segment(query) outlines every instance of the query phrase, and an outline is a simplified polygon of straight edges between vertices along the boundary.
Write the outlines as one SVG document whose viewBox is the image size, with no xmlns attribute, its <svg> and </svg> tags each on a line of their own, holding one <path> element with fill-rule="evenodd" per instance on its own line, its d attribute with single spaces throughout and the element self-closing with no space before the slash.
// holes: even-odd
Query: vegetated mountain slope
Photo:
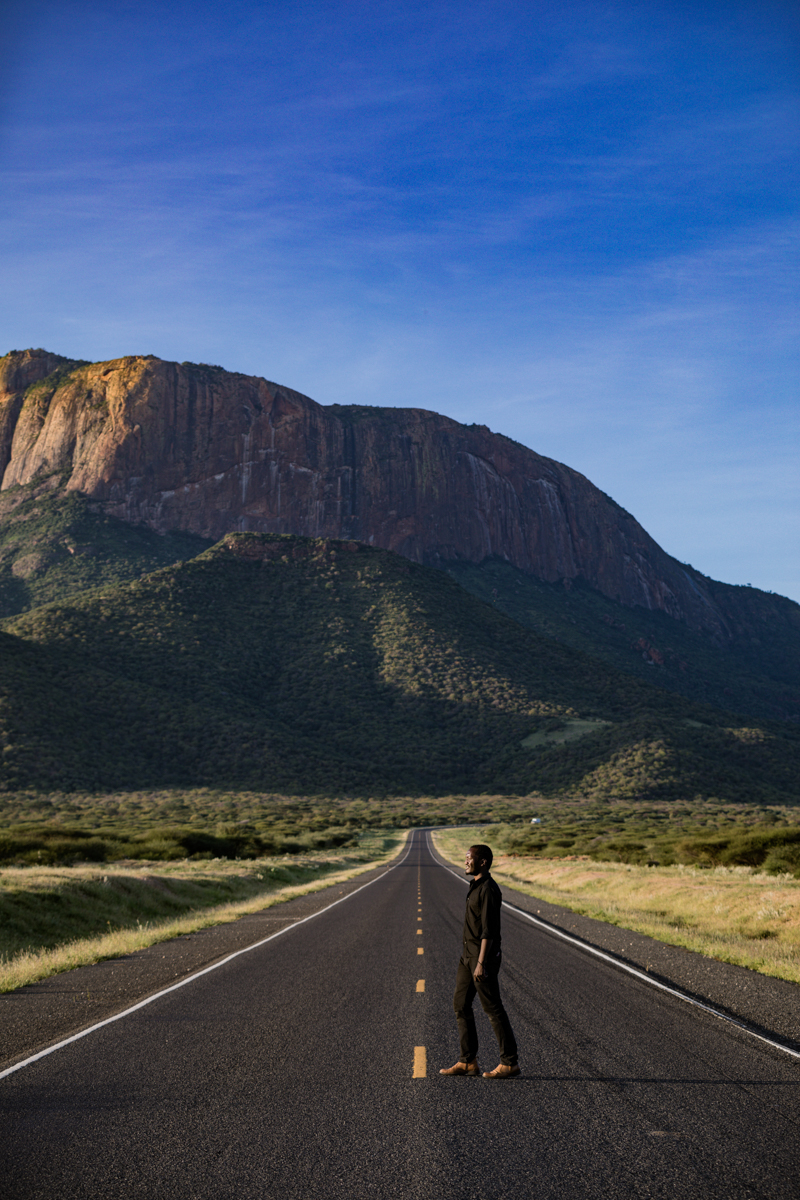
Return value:
<svg viewBox="0 0 800 1200">
<path fill-rule="evenodd" d="M 498 560 L 488 560 L 482 564 L 450 563 L 447 572 L 468 590 L 531 630 L 608 662 L 617 669 L 699 702 L 765 719 L 800 722 L 800 606 L 781 596 L 766 596 L 754 588 L 741 588 L 740 607 L 748 610 L 749 624 L 721 646 L 663 613 L 638 607 L 628 608 L 608 598 L 579 580 L 549 584 Z M 708 579 L 710 590 L 718 585 Z"/>
<path fill-rule="evenodd" d="M 3 490 L 60 474 L 65 488 L 98 500 L 109 514 L 165 532 L 180 530 L 215 539 L 234 529 L 360 539 L 435 566 L 453 559 L 476 563 L 496 556 L 546 581 L 581 578 L 609 598 L 667 613 L 722 644 L 750 623 L 736 590 L 710 584 L 701 574 L 666 555 L 634 518 L 577 472 L 480 426 L 466 426 L 421 408 L 324 407 L 290 389 L 211 366 L 169 363 L 148 355 L 97 364 L 76 364 L 41 351 L 12 352 L 0 361 L 0 467 Z"/>
<path fill-rule="evenodd" d="M 56 600 L 65 600 L 93 588 L 135 580 L 161 567 L 191 559 L 211 545 L 211 541 L 186 533 L 155 534 L 153 530 L 107 516 L 98 506 L 72 492 L 65 492 L 52 485 L 58 478 L 37 486 L 19 487 L 0 493 L 0 618 L 10 617 Z"/>
<path fill-rule="evenodd" d="M 465 588 L 537 633 L 604 660 L 620 670 L 692 699 L 762 719 L 799 720 L 800 690 L 795 616 L 799 606 L 775 596 L 771 613 L 758 606 L 763 594 L 754 589 L 742 589 L 753 606 L 752 625 L 763 633 L 759 639 L 741 634 L 722 646 L 658 611 L 624 607 L 579 580 L 549 584 L 496 559 L 479 565 L 460 562 L 447 563 L 447 572 Z M 188 533 L 158 534 L 146 526 L 136 526 L 105 514 L 99 504 L 58 488 L 58 476 L 0 493 L 0 618 L 15 615 L 56 600 L 62 601 L 99 586 L 138 579 L 147 572 L 193 557 L 212 543 Z"/>
<path fill-rule="evenodd" d="M 798 605 L 775 596 L 771 613 L 759 608 L 760 591 L 742 588 L 753 605 L 752 624 L 763 631 L 760 639 L 741 635 L 721 646 L 660 612 L 622 606 L 579 580 L 549 584 L 498 560 L 488 560 L 482 564 L 448 563 L 447 572 L 468 590 L 533 631 L 604 660 L 620 670 L 692 699 L 762 719 L 799 720 L 800 688 L 795 618 Z M 195 556 L 212 543 L 190 534 L 164 534 L 108 516 L 97 503 L 59 489 L 57 476 L 41 482 L 0 492 L 0 618 L 12 616 L 53 601 L 63 601 L 95 587 L 138 579 L 145 573 Z"/>
<path fill-rule="evenodd" d="M 66 493 L 51 484 L 59 482 L 56 476 L 45 483 L 0 492 L 0 619 L 55 601 L 63 601 L 93 588 L 139 579 L 144 573 L 194 557 L 213 543 L 181 532 L 159 535 L 145 526 L 135 526 L 104 514 L 99 507 L 74 493 Z"/>
<path fill-rule="evenodd" d="M 773 725 L 744 730 L 722 714 L 685 702 L 525 629 L 470 595 L 443 574 L 364 545 L 284 536 L 232 535 L 190 562 L 156 572 L 140 581 L 36 610 L 6 623 L 0 651 L 0 715 L 3 743 L 3 786 L 90 790 L 199 784 L 335 794 L 439 793 L 461 791 L 654 797 L 705 796 L 776 803 L 798 799 L 800 733 Z M 558 744 L 559 729 L 574 733 L 579 717 L 583 736 Z M 538 731 L 538 747 L 520 745 Z"/>
</svg>

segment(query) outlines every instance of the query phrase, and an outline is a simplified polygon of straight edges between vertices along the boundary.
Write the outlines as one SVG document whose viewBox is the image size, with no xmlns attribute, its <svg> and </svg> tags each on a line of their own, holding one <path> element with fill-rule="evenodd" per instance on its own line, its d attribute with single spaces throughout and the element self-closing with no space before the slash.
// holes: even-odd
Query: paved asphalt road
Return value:
<svg viewBox="0 0 800 1200">
<path fill-rule="evenodd" d="M 800 1063 L 537 929 L 523 918 L 504 910 L 504 996 L 521 1048 L 522 1078 L 502 1082 L 439 1078 L 438 1068 L 456 1061 L 458 1048 L 451 1006 L 466 887 L 433 858 L 423 833 L 416 833 L 399 865 L 326 912 L 144 1007 L 0 1081 L 0 1195 L 6 1200 L 104 1198 L 375 1198 L 638 1197 L 798 1197 L 800 1193 Z M 497 1064 L 490 1026 L 479 1012 L 482 1070 Z M 412 1079 L 416 1047 L 425 1047 L 427 1075 Z"/>
</svg>

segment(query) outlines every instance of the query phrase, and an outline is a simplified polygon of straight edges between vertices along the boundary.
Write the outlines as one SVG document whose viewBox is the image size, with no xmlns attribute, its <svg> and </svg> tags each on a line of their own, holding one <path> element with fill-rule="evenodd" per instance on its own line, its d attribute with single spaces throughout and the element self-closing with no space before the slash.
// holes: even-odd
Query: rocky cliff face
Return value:
<svg viewBox="0 0 800 1200">
<path fill-rule="evenodd" d="M 71 360 L 42 350 L 29 350 L 21 352 L 13 352 L 0 360 L 0 482 L 11 457 L 12 445 L 17 423 L 27 390 L 45 377 L 69 364 Z"/>
<path fill-rule="evenodd" d="M 671 559 L 630 515 L 576 472 L 481 426 L 466 426 L 424 409 L 323 406 L 286 387 L 216 368 L 136 356 L 70 369 L 71 361 L 42 351 L 25 351 L 0 359 L 0 467 L 3 490 L 48 477 L 101 503 L 108 513 L 164 532 L 179 529 L 218 539 L 230 531 L 280 532 L 361 540 L 435 566 L 456 558 L 477 562 L 496 555 L 548 581 L 581 577 L 609 597 L 667 613 L 722 640 L 728 636 L 727 621 L 700 576 Z"/>
</svg>

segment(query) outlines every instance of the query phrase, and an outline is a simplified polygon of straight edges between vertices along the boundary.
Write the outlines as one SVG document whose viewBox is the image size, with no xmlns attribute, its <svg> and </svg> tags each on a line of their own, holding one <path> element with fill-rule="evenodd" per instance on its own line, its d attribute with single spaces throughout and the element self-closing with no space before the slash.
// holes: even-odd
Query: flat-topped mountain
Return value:
<svg viewBox="0 0 800 1200">
<path fill-rule="evenodd" d="M 482 426 L 467 426 L 425 409 L 322 405 L 286 387 L 215 367 L 170 363 L 148 355 L 83 365 L 40 350 L 11 353 L 0 361 L 0 476 L 4 490 L 59 473 L 64 487 L 100 502 L 107 513 L 163 532 L 181 530 L 214 540 L 233 530 L 358 539 L 430 565 L 499 558 L 546 581 L 582 579 L 607 597 L 670 615 L 723 641 L 731 634 L 732 614 L 711 594 L 702 576 L 669 557 L 632 517 L 582 475 Z"/>
<path fill-rule="evenodd" d="M 129 528 L 169 534 L 161 553 L 145 552 L 152 565 L 198 552 L 171 549 L 177 538 L 217 539 L 233 531 L 351 539 L 395 551 L 416 562 L 456 570 L 461 583 L 501 605 L 523 623 L 605 656 L 624 669 L 645 657 L 664 686 L 728 707 L 781 718 L 800 718 L 800 606 L 784 597 L 716 582 L 667 555 L 635 519 L 582 475 L 482 426 L 467 426 L 425 409 L 322 405 L 286 387 L 212 366 L 170 363 L 148 355 L 89 365 L 36 349 L 0 358 L 0 521 L 12 550 L 0 548 L 0 612 L 22 611 L 22 595 L 50 570 L 55 582 L 67 573 L 51 559 L 90 551 L 59 534 L 42 548 L 22 548 L 23 531 L 50 517 L 23 508 L 36 495 L 81 501 L 108 521 L 121 518 Z M 533 606 L 516 603 L 526 588 L 507 588 L 491 574 L 491 564 L 508 565 L 544 587 L 556 585 L 567 602 L 556 628 L 540 609 L 553 599 L 531 593 Z M 634 610 L 633 626 L 623 612 L 587 610 L 590 632 L 573 637 L 580 614 L 566 612 L 573 582 L 603 602 Z M 713 669 L 700 665 L 701 655 L 657 623 L 668 617 L 723 657 Z M 131 578 L 138 550 L 122 577 Z M 652 630 L 636 613 L 652 616 Z"/>
</svg>

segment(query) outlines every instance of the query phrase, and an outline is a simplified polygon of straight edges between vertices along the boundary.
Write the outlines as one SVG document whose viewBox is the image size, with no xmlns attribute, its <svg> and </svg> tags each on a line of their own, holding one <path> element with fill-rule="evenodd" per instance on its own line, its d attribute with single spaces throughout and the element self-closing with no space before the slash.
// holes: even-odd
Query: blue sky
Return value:
<svg viewBox="0 0 800 1200">
<path fill-rule="evenodd" d="M 4 69 L 0 87 L 0 351 L 36 345 L 92 361 L 135 353 L 216 363 L 285 383 L 323 402 L 413 405 L 484 424 L 581 471 L 635 515 L 667 551 L 714 577 L 800 597 L 800 433 L 798 307 L 800 208 L 800 6 L 780 0 L 621 3 L 415 2 L 136 0 L 7 0 L 0 8 Z"/>
</svg>

